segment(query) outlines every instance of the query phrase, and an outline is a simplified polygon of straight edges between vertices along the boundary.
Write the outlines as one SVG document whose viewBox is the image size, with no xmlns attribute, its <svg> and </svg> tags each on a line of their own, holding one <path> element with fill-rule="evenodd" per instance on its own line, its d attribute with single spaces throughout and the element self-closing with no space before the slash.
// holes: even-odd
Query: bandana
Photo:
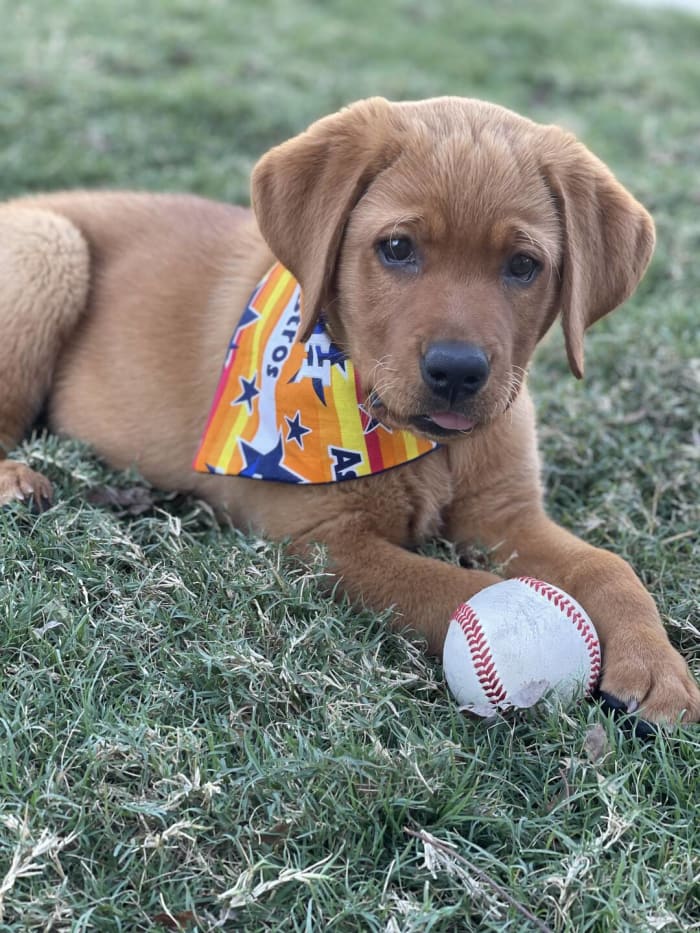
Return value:
<svg viewBox="0 0 700 933">
<path fill-rule="evenodd" d="M 301 288 L 290 272 L 278 262 L 256 287 L 231 340 L 208 420 L 193 467 L 197 471 L 293 483 L 322 484 L 371 475 L 407 463 L 435 449 L 439 445 L 406 431 L 388 429 L 365 410 L 357 376 L 349 358 L 331 342 L 322 321 L 317 324 L 308 342 L 299 343 Z"/>
</svg>

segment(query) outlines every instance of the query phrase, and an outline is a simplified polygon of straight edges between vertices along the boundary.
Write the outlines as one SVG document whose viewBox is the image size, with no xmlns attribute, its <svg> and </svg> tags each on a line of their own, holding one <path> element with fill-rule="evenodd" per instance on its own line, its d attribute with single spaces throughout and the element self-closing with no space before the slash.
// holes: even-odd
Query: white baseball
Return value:
<svg viewBox="0 0 700 933">
<path fill-rule="evenodd" d="M 566 703 L 593 691 L 599 679 L 601 667 L 600 645 L 593 624 L 580 605 L 570 595 L 552 585 L 527 576 L 500 582 L 484 589 L 458 608 L 450 623 L 443 651 L 444 672 L 451 691 L 461 707 L 482 716 L 492 716 L 499 710 L 532 706 L 547 693 Z"/>
</svg>

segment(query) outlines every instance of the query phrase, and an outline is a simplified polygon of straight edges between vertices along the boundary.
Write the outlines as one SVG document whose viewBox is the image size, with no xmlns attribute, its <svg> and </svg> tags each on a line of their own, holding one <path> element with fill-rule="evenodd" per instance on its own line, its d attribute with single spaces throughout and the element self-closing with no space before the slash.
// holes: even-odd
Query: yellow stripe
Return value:
<svg viewBox="0 0 700 933">
<path fill-rule="evenodd" d="M 411 460 L 416 458 L 419 454 L 419 450 L 417 438 L 407 431 L 402 431 L 401 434 L 405 447 L 406 460 Z"/>
<path fill-rule="evenodd" d="M 370 468 L 359 410 L 356 400 L 354 388 L 354 375 L 352 363 L 348 360 L 345 365 L 346 375 L 341 372 L 339 368 L 332 367 L 332 394 L 331 398 L 335 411 L 335 415 L 344 448 L 362 453 L 364 462 L 361 472 L 368 473 Z M 344 400 L 347 404 L 340 411 L 337 405 L 337 400 Z"/>
</svg>

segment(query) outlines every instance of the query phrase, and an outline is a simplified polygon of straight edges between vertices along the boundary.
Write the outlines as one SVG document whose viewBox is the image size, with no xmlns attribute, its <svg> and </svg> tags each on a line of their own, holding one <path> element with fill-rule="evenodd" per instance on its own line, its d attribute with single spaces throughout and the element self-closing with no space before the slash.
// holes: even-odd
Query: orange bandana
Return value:
<svg viewBox="0 0 700 933">
<path fill-rule="evenodd" d="M 194 466 L 196 471 L 294 483 L 324 484 L 374 474 L 416 459 L 439 445 L 402 430 L 390 430 L 366 412 L 353 364 L 331 341 L 320 322 L 307 342 L 299 343 L 301 288 L 291 274 L 278 262 L 256 288 L 233 336 Z"/>
</svg>

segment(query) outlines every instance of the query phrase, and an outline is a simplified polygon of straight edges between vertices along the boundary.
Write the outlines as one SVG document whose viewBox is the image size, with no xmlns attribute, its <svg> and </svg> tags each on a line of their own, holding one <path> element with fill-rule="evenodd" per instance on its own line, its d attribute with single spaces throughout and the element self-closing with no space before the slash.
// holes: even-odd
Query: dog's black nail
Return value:
<svg viewBox="0 0 700 933">
<path fill-rule="evenodd" d="M 42 496 L 36 496 L 32 495 L 30 504 L 31 511 L 35 514 L 40 514 L 48 510 L 51 506 L 51 501 L 49 498 Z"/>
<path fill-rule="evenodd" d="M 657 728 L 654 724 L 642 719 L 636 718 L 632 721 L 634 726 L 633 730 L 636 737 L 642 739 L 646 739 L 653 738 L 657 733 Z"/>
<path fill-rule="evenodd" d="M 628 711 L 625 703 L 613 695 L 603 691 L 599 691 L 598 696 L 602 702 L 601 704 L 604 711 L 610 713 L 608 712 Z"/>
<path fill-rule="evenodd" d="M 633 700 L 628 704 L 611 694 L 600 690 L 598 696 L 601 702 L 601 709 L 607 714 L 612 715 L 626 733 L 634 735 L 638 738 L 645 739 L 653 737 L 657 732 L 657 727 L 653 724 L 641 719 L 634 715 L 639 708 L 639 701 Z"/>
</svg>

